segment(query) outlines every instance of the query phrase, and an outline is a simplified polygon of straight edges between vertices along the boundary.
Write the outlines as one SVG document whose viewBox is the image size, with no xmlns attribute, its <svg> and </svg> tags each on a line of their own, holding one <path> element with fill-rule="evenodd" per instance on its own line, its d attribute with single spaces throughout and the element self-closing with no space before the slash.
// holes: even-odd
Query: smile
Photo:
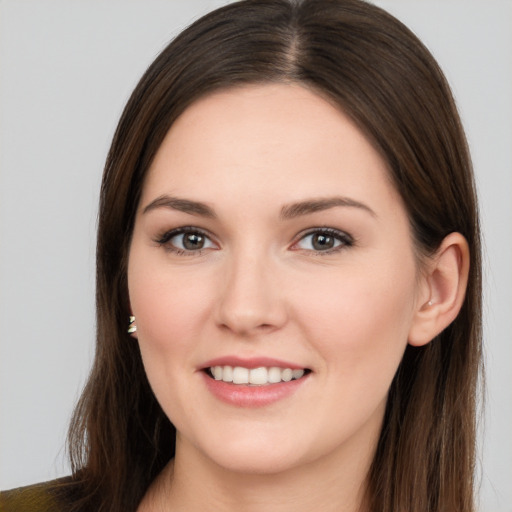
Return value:
<svg viewBox="0 0 512 512">
<path fill-rule="evenodd" d="M 288 382 L 302 378 L 310 370 L 304 369 L 297 369 L 274 367 L 268 367 L 248 368 L 240 366 L 232 366 L 227 365 L 223 366 L 213 366 L 206 369 L 209 376 L 216 380 L 237 385 L 243 385 L 262 386 L 276 384 L 283 382 Z"/>
</svg>

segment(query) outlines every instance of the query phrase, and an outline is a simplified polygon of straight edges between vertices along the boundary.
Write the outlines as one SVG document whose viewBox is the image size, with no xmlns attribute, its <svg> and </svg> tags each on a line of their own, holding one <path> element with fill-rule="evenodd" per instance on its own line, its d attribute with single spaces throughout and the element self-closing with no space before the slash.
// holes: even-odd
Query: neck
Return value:
<svg viewBox="0 0 512 512">
<path fill-rule="evenodd" d="M 366 485 L 366 478 L 374 452 L 374 447 L 369 447 L 363 455 L 359 448 L 356 453 L 333 453 L 318 460 L 277 473 L 253 474 L 234 472 L 219 466 L 182 439 L 177 444 L 176 456 L 154 482 L 142 503 L 139 512 L 161 512 L 171 510 L 178 512 L 203 512 L 207 503 L 208 509 L 220 512 L 258 512 L 262 510 L 274 512 L 299 512 L 315 510 L 326 512 L 361 512 Z"/>
</svg>

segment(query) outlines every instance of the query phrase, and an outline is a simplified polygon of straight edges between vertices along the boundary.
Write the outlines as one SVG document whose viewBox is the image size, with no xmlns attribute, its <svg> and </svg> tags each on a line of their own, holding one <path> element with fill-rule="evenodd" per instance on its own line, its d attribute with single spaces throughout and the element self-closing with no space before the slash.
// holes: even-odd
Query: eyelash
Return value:
<svg viewBox="0 0 512 512">
<path fill-rule="evenodd" d="M 348 234 L 342 231 L 332 228 L 323 227 L 321 228 L 312 228 L 300 234 L 296 242 L 294 242 L 291 248 L 297 251 L 305 251 L 316 256 L 322 256 L 336 253 L 354 245 L 354 239 Z M 182 249 L 172 245 L 170 241 L 175 237 L 186 234 L 191 235 L 198 235 L 208 240 L 213 244 L 212 237 L 206 232 L 193 226 L 188 226 L 168 231 L 159 236 L 155 241 L 166 250 L 179 256 L 198 256 L 211 247 L 194 250 Z M 307 237 L 314 235 L 324 235 L 340 243 L 331 248 L 324 250 L 318 250 L 295 248 L 300 242 L 305 240 Z"/>
<path fill-rule="evenodd" d="M 164 233 L 155 240 L 160 246 L 164 247 L 167 251 L 175 254 L 179 256 L 200 256 L 205 250 L 210 248 L 209 247 L 205 249 L 191 250 L 183 249 L 173 246 L 170 242 L 173 238 L 183 234 L 194 235 L 198 235 L 210 241 L 211 242 L 212 238 L 208 233 L 198 228 L 190 226 L 187 226 L 171 230 Z"/>
<path fill-rule="evenodd" d="M 334 240 L 339 242 L 339 244 L 329 249 L 323 250 L 316 250 L 298 248 L 293 250 L 310 252 L 316 256 L 321 256 L 330 255 L 336 253 L 354 245 L 354 238 L 345 232 L 332 228 L 323 227 L 321 228 L 312 228 L 300 234 L 298 240 L 292 246 L 292 248 L 298 245 L 301 241 L 305 240 L 308 236 L 317 235 L 325 235 L 329 238 L 333 238 Z"/>
</svg>

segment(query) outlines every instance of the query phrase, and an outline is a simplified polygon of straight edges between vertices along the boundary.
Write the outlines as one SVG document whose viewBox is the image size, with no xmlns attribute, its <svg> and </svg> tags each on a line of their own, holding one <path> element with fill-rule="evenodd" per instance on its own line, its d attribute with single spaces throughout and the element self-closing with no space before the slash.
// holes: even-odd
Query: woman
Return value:
<svg viewBox="0 0 512 512">
<path fill-rule="evenodd" d="M 473 488 L 475 393 L 480 357 L 480 274 L 479 233 L 471 166 L 462 128 L 446 81 L 430 54 L 408 30 L 387 13 L 356 0 L 291 2 L 279 1 L 240 2 L 215 11 L 193 24 L 165 49 L 143 76 L 123 114 L 107 160 L 101 194 L 97 263 L 98 336 L 96 362 L 69 431 L 74 477 L 65 481 L 6 496 L 6 503 L 37 492 L 36 501 L 51 499 L 70 510 L 181 510 L 210 509 L 284 510 L 316 507 L 322 510 L 473 510 Z"/>
</svg>

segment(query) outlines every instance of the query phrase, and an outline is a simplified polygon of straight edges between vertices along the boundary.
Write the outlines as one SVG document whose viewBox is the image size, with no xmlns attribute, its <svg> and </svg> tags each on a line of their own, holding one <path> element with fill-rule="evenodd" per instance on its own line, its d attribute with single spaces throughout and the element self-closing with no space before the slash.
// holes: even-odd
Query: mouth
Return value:
<svg viewBox="0 0 512 512">
<path fill-rule="evenodd" d="M 223 366 L 212 366 L 208 367 L 203 370 L 209 378 L 218 381 L 235 385 L 252 386 L 269 386 L 301 379 L 312 372 L 306 368 L 301 369 L 283 368 L 274 366 L 268 367 L 248 368 L 240 366 L 233 366 L 225 365 Z"/>
</svg>

